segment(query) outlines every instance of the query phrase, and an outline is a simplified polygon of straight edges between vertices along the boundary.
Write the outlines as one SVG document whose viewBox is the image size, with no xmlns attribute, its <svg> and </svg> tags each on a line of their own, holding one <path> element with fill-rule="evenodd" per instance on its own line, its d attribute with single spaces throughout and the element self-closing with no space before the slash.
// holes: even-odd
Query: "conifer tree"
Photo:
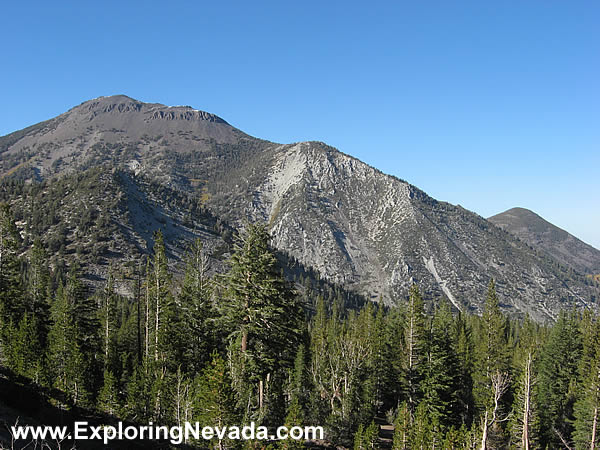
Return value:
<svg viewBox="0 0 600 450">
<path fill-rule="evenodd" d="M 451 337 L 452 321 L 451 311 L 446 303 L 442 303 L 437 309 L 427 331 L 427 341 L 424 346 L 424 357 L 421 370 L 422 376 L 421 387 L 422 397 L 421 404 L 431 423 L 435 432 L 441 435 L 442 428 L 451 425 L 456 413 L 456 400 L 455 393 L 457 389 L 458 378 L 457 359 L 453 350 Z"/>
<path fill-rule="evenodd" d="M 234 393 L 231 387 L 231 381 L 225 361 L 215 352 L 213 352 L 211 361 L 207 367 L 196 378 L 196 399 L 194 407 L 194 420 L 204 424 L 216 427 L 221 427 L 230 425 L 235 423 L 238 419 L 235 413 L 235 404 Z M 218 449 L 225 448 L 226 443 L 216 438 L 212 443 L 212 448 Z"/>
<path fill-rule="evenodd" d="M 35 316 L 37 324 L 37 338 L 42 348 L 46 348 L 46 339 L 50 324 L 50 315 L 49 311 L 51 298 L 50 273 L 47 263 L 47 256 L 39 239 L 36 239 L 29 253 L 27 268 L 26 297 L 26 305 L 25 309 Z"/>
<path fill-rule="evenodd" d="M 576 316 L 561 312 L 540 352 L 539 372 L 537 388 L 539 401 L 541 445 L 543 447 L 557 448 L 572 440 L 573 407 L 576 399 L 577 369 L 582 349 L 582 340 Z"/>
<path fill-rule="evenodd" d="M 118 368 L 119 364 L 117 352 L 117 316 L 117 296 L 114 290 L 114 282 L 112 270 L 110 270 L 108 279 L 105 287 L 100 296 L 100 308 L 98 312 L 101 336 L 104 371 L 109 371 L 114 377 L 114 371 Z"/>
<path fill-rule="evenodd" d="M 177 333 L 176 337 L 180 343 L 181 355 L 178 359 L 184 360 L 184 367 L 191 372 L 196 372 L 202 369 L 208 361 L 211 349 L 217 346 L 214 323 L 215 319 L 215 313 L 212 308 L 209 278 L 208 279 L 209 262 L 208 255 L 204 252 L 201 240 L 197 238 L 192 245 L 186 260 L 186 270 L 181 293 L 178 298 L 178 309 L 181 314 L 180 322 L 174 327 Z"/>
<path fill-rule="evenodd" d="M 74 322 L 72 309 L 68 299 L 68 295 L 63 287 L 59 286 L 51 311 L 52 324 L 49 333 L 48 363 L 53 379 L 53 386 L 65 393 L 69 401 L 76 405 L 86 405 L 89 400 L 89 392 L 86 385 L 86 364 L 79 343 L 82 340 L 78 328 Z"/>
<path fill-rule="evenodd" d="M 10 321 L 14 324 L 18 323 L 24 310 L 24 291 L 21 278 L 20 269 L 20 264 L 18 256 L 20 241 L 11 211 L 7 204 L 0 204 L 0 332 L 5 331 L 5 327 Z"/>
<path fill-rule="evenodd" d="M 110 370 L 106 369 L 103 376 L 103 385 L 99 393 L 97 401 L 98 409 L 112 416 L 118 416 L 120 413 L 120 400 L 118 394 L 118 388 L 116 379 Z"/>
<path fill-rule="evenodd" d="M 393 450 L 406 450 L 411 448 L 411 433 L 412 425 L 411 427 L 412 419 L 408 406 L 406 402 L 402 402 L 399 406 L 394 423 Z"/>
<path fill-rule="evenodd" d="M 538 357 L 539 344 L 537 330 L 528 315 L 522 324 L 519 335 L 519 341 L 514 353 L 514 362 L 516 378 L 516 391 L 510 427 L 512 431 L 512 441 L 517 448 L 528 449 L 535 448 L 537 439 L 536 433 L 539 425 L 538 421 L 537 400 L 536 392 L 537 374 L 536 362 Z"/>
<path fill-rule="evenodd" d="M 268 413 L 265 407 L 268 401 L 266 396 L 271 388 L 269 384 L 278 370 L 293 365 L 294 352 L 300 337 L 301 309 L 292 291 L 277 269 L 275 257 L 269 247 L 269 234 L 263 225 L 249 225 L 244 235 L 236 244 L 231 260 L 231 268 L 225 279 L 227 300 L 222 306 L 223 320 L 232 326 L 229 336 L 231 373 L 239 407 L 245 412 L 245 417 L 262 421 Z"/>
<path fill-rule="evenodd" d="M 505 440 L 503 424 L 508 418 L 506 395 L 510 387 L 510 377 L 508 357 L 508 341 L 506 320 L 500 310 L 494 280 L 489 283 L 485 307 L 480 323 L 479 337 L 476 365 L 474 376 L 474 395 L 476 404 L 480 412 L 482 441 L 480 447 L 484 450 L 488 445 L 495 446 L 503 446 Z"/>
<path fill-rule="evenodd" d="M 594 449 L 600 445 L 600 323 L 588 316 L 582 321 L 584 338 L 583 355 L 580 365 L 581 386 L 578 399 L 574 406 L 575 428 L 573 435 L 577 448 Z"/>
<path fill-rule="evenodd" d="M 458 363 L 458 374 L 456 396 L 457 403 L 456 406 L 457 411 L 456 416 L 457 424 L 470 426 L 473 420 L 474 409 L 473 388 L 473 380 L 472 376 L 475 358 L 474 357 L 474 344 L 472 334 L 472 327 L 467 317 L 460 311 L 453 322 L 452 333 L 452 339 L 454 350 Z"/>
<path fill-rule="evenodd" d="M 25 312 L 16 327 L 10 322 L 5 331 L 5 353 L 7 365 L 16 373 L 29 378 L 39 384 L 45 382 L 44 361 L 44 349 L 39 340 L 38 331 L 39 327 L 36 318 L 32 313 Z"/>
<path fill-rule="evenodd" d="M 424 354 L 424 340 L 425 336 L 424 325 L 424 307 L 421 295 L 417 286 L 413 285 L 410 290 L 409 298 L 407 306 L 404 334 L 404 386 L 407 405 L 412 416 L 420 399 L 421 366 L 423 362 Z"/>
</svg>

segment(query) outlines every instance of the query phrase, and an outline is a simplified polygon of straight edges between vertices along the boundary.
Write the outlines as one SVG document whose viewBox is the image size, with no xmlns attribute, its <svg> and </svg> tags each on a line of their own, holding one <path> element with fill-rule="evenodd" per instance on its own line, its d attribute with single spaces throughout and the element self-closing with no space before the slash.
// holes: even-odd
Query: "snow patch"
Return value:
<svg viewBox="0 0 600 450">
<path fill-rule="evenodd" d="M 432 274 L 442 290 L 455 307 L 460 311 L 462 310 L 460 306 L 453 296 L 448 287 L 446 281 L 442 280 L 437 271 L 435 267 L 433 257 L 430 257 L 428 261 L 423 255 L 423 261 L 428 271 Z"/>
</svg>

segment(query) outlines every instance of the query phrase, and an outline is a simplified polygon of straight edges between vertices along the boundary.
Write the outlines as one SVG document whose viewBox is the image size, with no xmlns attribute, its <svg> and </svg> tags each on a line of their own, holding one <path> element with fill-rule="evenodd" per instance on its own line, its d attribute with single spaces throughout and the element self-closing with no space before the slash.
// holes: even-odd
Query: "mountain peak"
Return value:
<svg viewBox="0 0 600 450">
<path fill-rule="evenodd" d="M 85 113 L 92 113 L 92 118 L 100 114 L 143 113 L 145 121 L 156 120 L 174 120 L 197 121 L 204 121 L 222 124 L 228 124 L 225 120 L 214 114 L 192 108 L 191 106 L 169 106 L 157 103 L 145 103 L 122 94 L 110 96 L 104 96 L 89 100 L 70 110 Z"/>
<path fill-rule="evenodd" d="M 534 212 L 525 208 L 515 207 L 491 217 L 488 220 L 503 229 L 515 235 L 527 244 L 541 248 L 557 260 L 583 273 L 594 274 L 600 272 L 600 251 L 578 239 L 566 231 L 552 224 Z"/>
</svg>

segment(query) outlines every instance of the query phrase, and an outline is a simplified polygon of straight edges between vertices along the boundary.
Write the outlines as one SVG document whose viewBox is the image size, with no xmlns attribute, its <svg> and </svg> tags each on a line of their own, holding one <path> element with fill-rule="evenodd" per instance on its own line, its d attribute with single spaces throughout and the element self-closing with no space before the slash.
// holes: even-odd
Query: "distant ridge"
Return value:
<svg viewBox="0 0 600 450">
<path fill-rule="evenodd" d="M 186 106 L 170 106 L 143 102 L 121 95 L 91 99 L 59 116 L 0 138 L 0 180 L 20 180 L 26 187 L 44 181 L 48 187 L 70 177 L 100 169 L 104 174 L 119 173 L 119 177 L 100 176 L 95 189 L 64 193 L 89 216 L 104 218 L 84 222 L 116 230 L 107 239 L 104 251 L 92 247 L 74 208 L 51 223 L 58 233 L 45 232 L 42 238 L 60 245 L 66 235 L 70 240 L 64 251 L 76 253 L 78 248 L 90 247 L 89 258 L 97 253 L 107 264 L 88 271 L 102 279 L 109 262 L 121 265 L 129 244 L 151 249 L 153 230 L 169 228 L 168 240 L 184 244 L 195 231 L 190 210 L 207 210 L 214 219 L 240 229 L 249 221 L 268 223 L 273 245 L 327 280 L 387 306 L 404 300 L 413 284 L 418 284 L 430 306 L 448 300 L 456 310 L 481 313 L 490 279 L 494 279 L 503 310 L 514 316 L 530 315 L 538 321 L 553 320 L 561 309 L 591 309 L 599 296 L 598 289 L 584 275 L 545 251 L 539 251 L 478 215 L 459 206 L 435 200 L 413 185 L 372 167 L 321 142 L 279 144 L 247 135 L 216 115 Z M 30 202 L 23 196 L 9 199 L 26 220 Z M 119 211 L 109 204 L 98 206 L 97 189 L 105 193 L 100 200 L 118 199 Z M 175 199 L 181 195 L 189 199 L 182 208 Z M 21 231 L 25 236 L 28 224 L 24 219 Z M 216 255 L 220 244 L 213 238 Z M 37 236 L 27 236 L 31 243 Z"/>
<path fill-rule="evenodd" d="M 515 235 L 528 244 L 542 249 L 559 261 L 585 274 L 600 274 L 600 250 L 584 242 L 562 229 L 554 225 L 528 209 L 516 207 L 491 217 L 487 220 Z"/>
</svg>

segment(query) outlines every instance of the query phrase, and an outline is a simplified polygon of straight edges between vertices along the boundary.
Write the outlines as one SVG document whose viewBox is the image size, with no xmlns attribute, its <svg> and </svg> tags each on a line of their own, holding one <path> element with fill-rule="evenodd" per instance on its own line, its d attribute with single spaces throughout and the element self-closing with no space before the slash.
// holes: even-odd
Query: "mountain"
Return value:
<svg viewBox="0 0 600 450">
<path fill-rule="evenodd" d="M 488 218 L 489 221 L 513 234 L 528 244 L 542 249 L 555 259 L 583 273 L 590 274 L 600 274 L 600 251 L 580 240 L 566 231 L 548 222 L 530 210 L 523 208 L 513 208 Z"/>
<path fill-rule="evenodd" d="M 177 220 L 171 239 L 189 240 L 195 226 L 183 227 L 184 211 L 175 203 L 166 208 L 160 189 L 188 198 L 207 214 L 236 228 L 251 220 L 268 222 L 275 247 L 320 273 L 323 278 L 388 305 L 404 299 L 411 284 L 417 282 L 431 303 L 446 296 L 458 310 L 480 312 L 490 278 L 494 278 L 504 311 L 516 315 L 528 313 L 539 320 L 553 319 L 561 308 L 587 308 L 598 295 L 597 287 L 588 285 L 587 279 L 549 255 L 535 249 L 485 219 L 461 207 L 437 201 L 405 181 L 386 174 L 321 142 L 279 144 L 251 137 L 216 116 L 190 107 L 146 104 L 122 95 L 90 100 L 53 119 L 0 138 L 0 176 L 5 180 L 24 180 L 24 186 L 41 182 L 54 183 L 63 178 L 99 167 L 119 174 L 121 210 L 128 213 L 127 224 L 107 207 L 106 215 L 117 229 L 131 229 L 130 241 L 150 241 L 152 231 L 165 224 L 147 217 Z M 11 202 L 24 202 L 18 195 Z M 136 195 L 146 191 L 141 202 Z M 155 186 L 151 196 L 147 186 Z"/>
</svg>

